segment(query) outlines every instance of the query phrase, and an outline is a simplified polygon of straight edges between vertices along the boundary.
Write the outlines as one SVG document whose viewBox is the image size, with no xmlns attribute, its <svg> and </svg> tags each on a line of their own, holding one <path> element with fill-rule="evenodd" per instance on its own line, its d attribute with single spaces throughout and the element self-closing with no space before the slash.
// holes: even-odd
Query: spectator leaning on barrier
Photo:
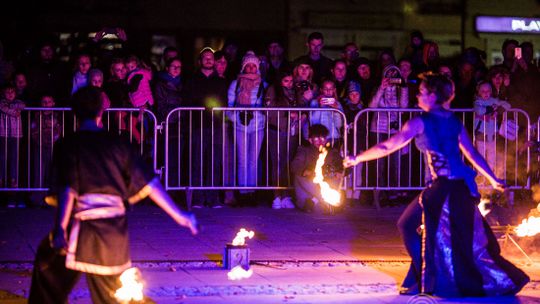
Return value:
<svg viewBox="0 0 540 304">
<path fill-rule="evenodd" d="M 227 135 L 228 122 L 222 119 L 221 113 L 214 112 L 212 117 L 212 108 L 219 107 L 227 107 L 227 80 L 218 76 L 214 68 L 215 64 L 214 50 L 206 46 L 200 51 L 198 61 L 199 67 L 191 79 L 187 82 L 184 103 L 186 105 L 205 108 L 202 125 L 200 115 L 194 115 L 191 127 L 193 131 L 193 142 L 190 148 L 190 152 L 192 156 L 191 185 L 196 186 L 205 186 L 218 185 L 228 182 L 228 171 L 222 172 L 223 146 L 224 141 L 222 128 L 226 129 L 225 134 Z M 222 204 L 217 190 L 193 190 L 193 207 L 197 208 L 205 206 L 220 208 Z M 232 156 L 225 152 L 225 162 L 229 161 Z M 184 122 L 188 122 L 187 116 L 183 116 Z M 220 179 L 225 174 L 225 180 Z M 214 120 L 212 130 L 212 118 Z"/>
<path fill-rule="evenodd" d="M 114 58 L 111 64 L 110 69 L 111 78 L 104 85 L 104 90 L 111 102 L 111 108 L 126 108 L 130 107 L 129 89 L 126 78 L 127 72 L 123 59 L 117 58 Z M 122 111 L 116 112 L 113 126 L 119 130 L 122 131 L 127 129 L 126 121 L 127 113 Z"/>
<path fill-rule="evenodd" d="M 103 73 L 101 70 L 97 69 L 92 69 L 88 72 L 89 86 L 99 88 L 101 89 L 102 102 L 104 111 L 109 108 L 110 108 L 111 104 L 111 102 L 108 96 L 102 87 L 103 87 L 104 78 Z M 103 118 L 99 116 L 98 122 L 98 126 L 103 127 Z"/>
<path fill-rule="evenodd" d="M 262 112 L 249 110 L 250 111 L 234 111 L 231 118 L 235 125 L 237 154 L 237 170 L 238 184 L 241 186 L 257 186 L 258 172 L 260 168 L 258 161 L 261 146 L 264 136 L 264 130 L 266 118 Z M 257 108 L 263 106 L 263 98 L 266 85 L 259 74 L 259 59 L 252 51 L 247 52 L 242 61 L 241 71 L 236 80 L 233 80 L 228 91 L 228 107 L 238 107 Z M 253 193 L 251 189 L 245 193 Z"/>
<path fill-rule="evenodd" d="M 488 71 L 487 77 L 487 81 L 491 83 L 492 87 L 492 97 L 500 100 L 509 101 L 509 92 L 508 92 L 510 85 L 510 73 L 509 69 L 502 65 L 501 65 L 491 67 Z"/>
<path fill-rule="evenodd" d="M 476 148 L 485 159 L 492 170 L 500 177 L 503 173 L 500 167 L 503 167 L 503 159 L 502 155 L 497 155 L 497 151 L 496 147 L 497 125 L 501 123 L 502 119 L 498 114 L 510 109 L 511 107 L 508 102 L 492 97 L 492 85 L 488 82 L 480 82 L 477 86 L 476 98 L 474 102 L 475 117 L 474 124 L 475 138 Z"/>
<path fill-rule="evenodd" d="M 125 63 L 128 73 L 127 80 L 129 88 L 129 95 L 132 106 L 139 109 L 139 113 L 138 117 L 133 116 L 131 124 L 131 132 L 136 141 L 139 143 L 141 142 L 141 135 L 137 127 L 137 123 L 142 121 L 142 118 L 144 114 L 144 110 L 150 107 L 154 104 L 154 101 L 150 85 L 150 81 L 152 80 L 152 73 L 149 67 L 141 61 L 135 56 L 130 56 L 126 59 Z"/>
<path fill-rule="evenodd" d="M 18 142 L 23 137 L 23 133 L 21 117 L 21 112 L 25 106 L 24 102 L 17 99 L 14 85 L 8 85 L 2 89 L 2 96 L 0 102 L 0 152 L 0 187 L 9 187 L 14 188 L 18 186 L 19 175 L 18 164 L 18 158 L 19 154 L 18 147 Z"/>
<path fill-rule="evenodd" d="M 284 186 L 289 186 L 289 179 L 288 164 L 294 155 L 299 143 L 299 112 L 284 110 L 282 111 L 268 111 L 268 131 L 267 136 L 268 152 L 270 164 L 270 170 L 272 178 L 272 185 L 283 187 Z M 265 96 L 265 106 L 271 108 L 281 107 L 286 108 L 295 107 L 294 97 L 295 98 L 292 71 L 280 71 L 277 76 L 275 83 L 269 87 Z M 275 197 L 272 204 L 272 209 L 291 208 L 295 208 L 288 191 L 280 190 L 275 190 Z"/>
<path fill-rule="evenodd" d="M 370 108 L 385 108 L 392 109 L 407 108 L 409 102 L 407 86 L 403 79 L 399 69 L 393 65 L 389 65 L 383 71 L 381 83 L 371 101 L 369 105 Z M 374 113 L 371 118 L 370 129 L 370 138 L 369 136 L 370 145 L 374 145 L 387 139 L 400 129 L 400 116 L 398 112 L 387 112 L 383 111 Z M 397 186 L 397 177 L 399 158 L 399 153 L 395 153 L 389 156 L 390 160 L 378 160 L 371 162 L 369 171 L 371 175 L 371 179 L 376 179 L 377 186 Z M 393 192 L 388 199 L 392 200 L 396 199 Z M 389 162 L 389 167 L 386 166 Z"/>
<path fill-rule="evenodd" d="M 165 121 L 168 113 L 175 108 L 182 106 L 183 102 L 182 95 L 183 94 L 182 90 L 183 86 L 181 77 L 182 63 L 179 58 L 169 58 L 165 64 L 165 73 L 158 74 L 158 78 L 156 83 L 154 92 L 157 111 L 156 110 L 156 115 L 159 122 Z"/>
</svg>

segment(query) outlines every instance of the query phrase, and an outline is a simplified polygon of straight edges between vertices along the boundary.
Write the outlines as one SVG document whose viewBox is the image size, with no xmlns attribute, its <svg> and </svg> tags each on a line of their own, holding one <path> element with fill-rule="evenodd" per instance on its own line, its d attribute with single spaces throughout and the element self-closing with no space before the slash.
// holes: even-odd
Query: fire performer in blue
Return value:
<svg viewBox="0 0 540 304">
<path fill-rule="evenodd" d="M 154 175 L 153 170 L 145 165 L 137 152 L 127 140 L 104 130 L 98 126 L 97 122 L 102 113 L 102 94 L 98 88 L 82 88 L 73 96 L 73 109 L 80 122 L 78 131 L 56 142 L 53 154 L 53 163 L 50 182 L 51 197 L 57 197 L 57 211 L 56 220 L 53 230 L 40 244 L 35 259 L 29 298 L 29 303 L 67 303 L 68 296 L 82 273 L 85 273 L 93 303 L 118 303 L 114 296 L 116 290 L 121 287 L 119 276 L 122 272 L 131 267 L 125 202 L 132 204 L 148 196 L 152 200 L 179 224 L 190 229 L 194 235 L 198 232 L 195 216 L 180 211 Z"/>
<path fill-rule="evenodd" d="M 486 162 L 474 147 L 461 121 L 449 109 L 450 103 L 454 97 L 454 83 L 445 76 L 432 74 L 423 74 L 419 92 L 417 96 L 419 107 L 425 112 L 405 123 L 402 129 L 386 141 L 380 143 L 357 155 L 345 159 L 343 164 L 347 167 L 386 156 L 402 148 L 414 138 L 417 148 L 423 152 L 428 160 L 432 181 L 420 195 L 405 211 L 399 222 L 409 222 L 409 227 L 415 227 L 410 231 L 401 231 L 407 249 L 412 259 L 411 268 L 402 286 L 402 294 L 426 293 L 444 297 L 515 295 L 530 281 L 527 275 L 500 255 L 500 249 L 495 236 L 477 208 L 479 197 L 477 186 L 474 179 L 476 174 L 462 159 L 460 150 L 479 172 L 486 177 L 494 188 L 504 192 L 505 184 L 496 177 Z M 421 239 L 416 230 L 423 223 L 424 229 Z"/>
</svg>

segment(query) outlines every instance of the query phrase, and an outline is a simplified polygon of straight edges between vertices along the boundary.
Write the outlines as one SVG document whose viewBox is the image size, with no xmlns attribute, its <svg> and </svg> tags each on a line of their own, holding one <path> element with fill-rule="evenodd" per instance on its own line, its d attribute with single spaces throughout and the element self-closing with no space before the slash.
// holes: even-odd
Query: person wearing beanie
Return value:
<svg viewBox="0 0 540 304">
<path fill-rule="evenodd" d="M 257 186 L 258 168 L 257 163 L 262 142 L 264 135 L 264 130 L 266 118 L 262 112 L 250 110 L 232 111 L 227 112 L 233 124 L 236 134 L 237 168 L 236 173 L 237 184 L 241 186 Z M 233 80 L 229 87 L 228 94 L 228 107 L 255 108 L 262 107 L 266 84 L 261 77 L 259 69 L 260 63 L 259 59 L 253 51 L 248 51 L 242 59 L 241 71 L 236 80 Z M 253 190 L 244 192 L 251 196 Z"/>
</svg>

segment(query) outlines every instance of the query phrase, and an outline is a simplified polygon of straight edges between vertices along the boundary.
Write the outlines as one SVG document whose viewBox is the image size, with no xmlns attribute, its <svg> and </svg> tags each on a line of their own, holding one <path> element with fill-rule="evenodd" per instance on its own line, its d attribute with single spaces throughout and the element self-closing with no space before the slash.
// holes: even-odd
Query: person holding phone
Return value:
<svg viewBox="0 0 540 304">
<path fill-rule="evenodd" d="M 409 103 L 407 84 L 403 80 L 401 72 L 397 66 L 390 65 L 383 69 L 383 78 L 368 106 L 371 108 L 387 108 L 392 109 L 407 108 Z M 369 143 L 371 145 L 381 142 L 387 139 L 398 131 L 400 127 L 400 114 L 397 112 L 389 112 L 382 110 L 373 113 L 371 117 Z M 380 187 L 389 186 L 397 186 L 398 181 L 397 174 L 392 174 L 392 172 L 398 172 L 398 167 L 400 155 L 397 153 L 390 156 L 390 160 L 378 160 L 369 164 L 369 173 L 370 184 Z M 397 203 L 400 194 L 396 192 L 388 192 L 388 203 L 391 204 Z M 374 192 L 375 200 L 379 201 L 380 191 L 376 190 Z"/>
<path fill-rule="evenodd" d="M 318 124 L 324 125 L 329 130 L 328 141 L 333 146 L 341 146 L 342 142 L 342 134 L 343 120 L 342 115 L 335 111 L 315 111 L 311 113 L 310 122 L 311 125 Z M 343 112 L 343 108 L 337 97 L 335 83 L 331 80 L 324 80 L 321 86 L 320 94 L 316 99 L 312 100 L 310 107 L 334 109 Z"/>
</svg>

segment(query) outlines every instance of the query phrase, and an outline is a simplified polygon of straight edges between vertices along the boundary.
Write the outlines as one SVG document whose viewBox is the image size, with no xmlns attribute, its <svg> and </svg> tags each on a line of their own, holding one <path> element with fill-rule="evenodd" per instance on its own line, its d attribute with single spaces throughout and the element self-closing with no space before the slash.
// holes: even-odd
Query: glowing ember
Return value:
<svg viewBox="0 0 540 304">
<path fill-rule="evenodd" d="M 478 206 L 479 210 L 483 217 L 484 217 L 491 212 L 491 209 L 489 209 L 488 210 L 487 205 L 490 204 L 490 200 L 485 198 L 482 198 Z"/>
<path fill-rule="evenodd" d="M 254 237 L 254 231 L 247 231 L 247 230 L 243 228 L 242 227 L 233 240 L 232 243 L 233 246 L 240 246 L 245 245 L 245 239 L 246 237 L 250 238 L 250 239 Z"/>
<path fill-rule="evenodd" d="M 118 289 L 115 293 L 115 297 L 118 301 L 122 302 L 137 301 L 142 301 L 144 297 L 143 294 L 143 285 L 140 281 L 141 275 L 139 269 L 134 267 L 126 270 L 121 274 L 120 279 L 122 287 Z"/>
<path fill-rule="evenodd" d="M 235 266 L 227 275 L 229 280 L 237 280 L 246 279 L 252 276 L 253 272 L 253 270 L 252 269 L 246 270 L 240 266 Z"/>
<path fill-rule="evenodd" d="M 320 147 L 320 153 L 318 159 L 316 163 L 315 172 L 315 176 L 313 182 L 320 185 L 321 189 L 321 195 L 324 201 L 331 205 L 336 206 L 340 205 L 341 195 L 337 190 L 331 188 L 329 184 L 324 181 L 322 170 L 323 164 L 324 166 L 325 159 L 328 153 L 327 149 L 323 147 Z"/>
<path fill-rule="evenodd" d="M 523 219 L 521 224 L 516 227 L 515 230 L 517 236 L 521 237 L 530 236 L 528 237 L 533 236 L 539 233 L 540 233 L 540 217 L 537 217 L 531 216 L 527 219 Z"/>
</svg>

